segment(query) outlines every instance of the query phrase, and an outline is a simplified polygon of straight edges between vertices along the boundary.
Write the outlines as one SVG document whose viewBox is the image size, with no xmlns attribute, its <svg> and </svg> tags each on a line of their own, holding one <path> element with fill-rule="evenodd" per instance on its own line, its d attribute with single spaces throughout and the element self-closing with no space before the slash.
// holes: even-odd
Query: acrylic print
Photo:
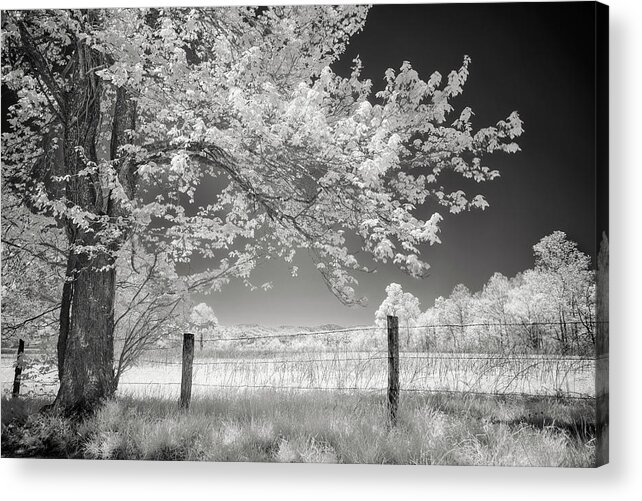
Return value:
<svg viewBox="0 0 642 501">
<path fill-rule="evenodd" d="M 593 2 L 545 3 L 227 7 L 2 11 L 2 457 L 222 461 L 590 467 L 608 462 L 608 10 Z"/>
</svg>

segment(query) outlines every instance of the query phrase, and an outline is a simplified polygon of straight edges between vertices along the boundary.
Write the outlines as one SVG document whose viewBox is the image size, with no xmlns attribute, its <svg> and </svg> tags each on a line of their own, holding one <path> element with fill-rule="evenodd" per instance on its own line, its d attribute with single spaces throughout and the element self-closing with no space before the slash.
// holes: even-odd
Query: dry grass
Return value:
<svg viewBox="0 0 642 501">
<path fill-rule="evenodd" d="M 26 417 L 35 404 L 17 410 L 13 401 L 4 398 L 2 404 L 2 430 L 3 456 L 24 455 L 118 459 L 367 463 L 587 467 L 594 463 L 594 424 L 592 402 L 547 399 L 495 398 L 443 395 L 402 395 L 398 426 L 388 427 L 382 395 L 321 392 L 291 393 L 268 391 L 215 394 L 194 400 L 188 411 L 180 411 L 174 401 L 148 396 L 141 398 L 124 397 L 107 403 L 91 418 L 80 424 L 71 424 L 54 416 L 34 415 Z"/>
<path fill-rule="evenodd" d="M 571 357 L 565 358 L 530 356 L 498 356 L 455 354 L 433 354 L 404 352 L 400 358 L 400 387 L 410 390 L 443 390 L 463 392 L 503 393 L 520 393 L 561 396 L 594 394 L 594 362 Z M 196 391 L 202 396 L 207 396 L 212 388 L 258 386 L 289 388 L 299 387 L 332 389 L 336 388 L 370 390 L 387 387 L 388 361 L 386 352 L 327 351 L 294 353 L 244 352 L 243 356 L 210 358 L 198 351 L 194 364 L 193 379 Z M 159 354 L 141 361 L 121 378 L 119 392 L 130 396 L 145 395 L 156 386 L 161 397 L 177 397 L 181 378 L 181 360 L 166 353 L 164 358 Z"/>
</svg>

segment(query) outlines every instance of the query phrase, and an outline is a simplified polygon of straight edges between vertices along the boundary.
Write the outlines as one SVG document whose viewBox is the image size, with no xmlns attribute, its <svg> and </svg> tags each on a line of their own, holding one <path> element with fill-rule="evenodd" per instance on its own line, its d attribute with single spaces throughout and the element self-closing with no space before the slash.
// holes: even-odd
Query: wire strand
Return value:
<svg viewBox="0 0 642 501">
<path fill-rule="evenodd" d="M 590 363 L 596 360 L 592 358 L 574 358 L 552 357 L 526 356 L 467 356 L 459 357 L 436 355 L 427 355 L 425 356 L 400 356 L 400 359 L 408 361 L 417 360 L 423 360 L 427 361 L 438 360 L 446 360 L 455 362 L 468 361 L 498 361 L 507 363 L 519 361 L 526 361 L 546 363 Z M 250 366 L 268 364 L 301 364 L 327 362 L 337 363 L 342 362 L 365 362 L 383 360 L 388 360 L 388 356 L 372 357 L 328 358 L 298 359 L 258 359 L 236 358 L 232 360 L 227 360 L 207 362 L 197 361 L 193 362 L 192 366 L 214 366 L 221 365 L 225 366 L 234 365 L 248 365 Z M 139 365 L 149 364 L 165 366 L 182 365 L 182 361 L 145 360 L 141 360 Z"/>
<path fill-rule="evenodd" d="M 223 337 L 203 338 L 202 343 L 237 341 L 250 341 L 258 339 L 284 339 L 300 337 L 341 334 L 352 332 L 373 331 L 379 330 L 383 331 L 387 330 L 385 326 L 361 326 L 342 329 L 319 331 L 302 331 L 293 333 L 273 334 L 250 336 Z M 399 329 L 424 329 L 447 328 L 491 327 L 524 327 L 547 326 L 560 325 L 560 322 L 535 322 L 531 323 L 517 322 L 483 322 L 466 324 L 458 323 L 451 323 L 416 325 L 400 326 Z M 599 322 L 565 321 L 564 325 L 594 325 Z M 116 338 L 117 341 L 128 341 L 124 338 Z"/>
</svg>

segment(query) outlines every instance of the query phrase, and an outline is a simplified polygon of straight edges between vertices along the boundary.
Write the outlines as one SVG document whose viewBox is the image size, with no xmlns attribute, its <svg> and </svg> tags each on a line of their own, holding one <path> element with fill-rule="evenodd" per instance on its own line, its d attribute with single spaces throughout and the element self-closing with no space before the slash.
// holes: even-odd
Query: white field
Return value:
<svg viewBox="0 0 642 501">
<path fill-rule="evenodd" d="M 413 352 L 400 354 L 400 386 L 403 391 L 439 391 L 495 393 L 505 394 L 522 393 L 539 395 L 594 396 L 595 369 L 593 360 L 571 357 L 539 356 L 535 355 L 509 356 L 466 354 L 430 354 Z M 386 352 L 297 352 L 260 355 L 249 353 L 243 358 L 219 358 L 199 356 L 198 349 L 194 361 L 192 394 L 196 396 L 268 387 L 278 387 L 283 391 L 331 390 L 336 391 L 386 391 L 388 377 L 388 361 Z M 166 351 L 155 358 L 153 351 L 121 377 L 119 394 L 179 398 L 181 374 L 180 354 Z M 22 381 L 21 394 L 54 394 L 57 388 L 57 375 L 54 371 L 47 374 L 27 375 Z M 15 355 L 2 354 L 2 395 L 11 392 L 14 371 Z"/>
</svg>

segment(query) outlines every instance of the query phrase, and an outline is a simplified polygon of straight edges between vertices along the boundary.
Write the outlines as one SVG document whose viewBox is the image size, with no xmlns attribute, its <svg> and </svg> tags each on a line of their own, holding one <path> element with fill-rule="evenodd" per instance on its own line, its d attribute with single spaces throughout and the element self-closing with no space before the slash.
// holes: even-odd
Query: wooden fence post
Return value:
<svg viewBox="0 0 642 501">
<path fill-rule="evenodd" d="M 395 316 L 387 315 L 387 321 L 388 343 L 388 409 L 390 425 L 395 426 L 397 422 L 397 416 L 399 397 L 399 347 L 398 324 L 398 318 Z"/>
<path fill-rule="evenodd" d="M 194 350 L 194 334 L 185 332 L 183 341 L 182 364 L 181 392 L 180 395 L 180 407 L 186 409 L 189 407 L 191 397 Z"/>
<path fill-rule="evenodd" d="M 24 351 L 24 340 L 20 339 L 17 354 L 17 360 L 15 370 L 13 386 L 12 394 L 12 398 L 18 397 L 20 392 L 21 378 L 22 371 L 23 367 Z"/>
</svg>

